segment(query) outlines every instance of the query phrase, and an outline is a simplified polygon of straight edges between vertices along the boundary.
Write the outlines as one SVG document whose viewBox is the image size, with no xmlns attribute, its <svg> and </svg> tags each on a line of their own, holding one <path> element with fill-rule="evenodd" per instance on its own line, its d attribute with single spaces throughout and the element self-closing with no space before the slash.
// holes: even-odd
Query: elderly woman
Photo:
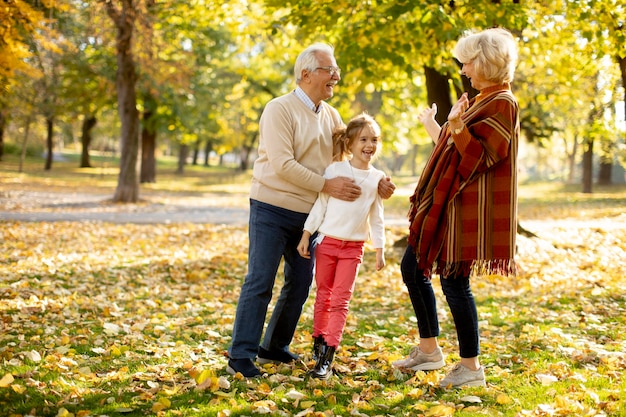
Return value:
<svg viewBox="0 0 626 417">
<path fill-rule="evenodd" d="M 513 36 L 504 29 L 494 28 L 460 38 L 454 50 L 455 57 L 462 63 L 462 72 L 480 93 L 470 100 L 465 92 L 450 110 L 447 123 L 440 127 L 435 120 L 436 105 L 419 114 L 419 118 L 434 141 L 435 146 L 411 198 L 409 215 L 410 227 L 408 243 L 400 268 L 418 321 L 419 342 L 405 359 L 394 362 L 393 366 L 406 370 L 435 370 L 445 365 L 443 352 L 438 344 L 439 328 L 436 303 L 430 277 L 434 273 L 439 275 L 442 289 L 453 317 L 458 337 L 460 361 L 440 382 L 440 387 L 485 386 L 484 370 L 479 361 L 480 346 L 477 309 L 470 285 L 470 276 L 474 274 L 515 274 L 514 255 L 516 232 L 517 183 L 516 179 L 519 126 L 518 104 L 510 89 L 517 60 L 517 48 Z"/>
</svg>

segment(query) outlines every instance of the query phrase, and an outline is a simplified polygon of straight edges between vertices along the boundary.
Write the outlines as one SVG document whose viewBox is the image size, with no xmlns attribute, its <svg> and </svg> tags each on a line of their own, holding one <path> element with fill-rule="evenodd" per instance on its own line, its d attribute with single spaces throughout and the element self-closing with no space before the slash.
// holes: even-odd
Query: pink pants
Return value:
<svg viewBox="0 0 626 417">
<path fill-rule="evenodd" d="M 338 347 L 341 340 L 347 317 L 349 304 L 354 288 L 355 280 L 363 258 L 364 246 L 364 241 L 344 241 L 325 236 L 322 241 L 315 249 L 315 266 L 316 272 L 315 277 L 317 289 L 314 310 L 313 337 L 322 335 L 328 346 Z"/>
</svg>

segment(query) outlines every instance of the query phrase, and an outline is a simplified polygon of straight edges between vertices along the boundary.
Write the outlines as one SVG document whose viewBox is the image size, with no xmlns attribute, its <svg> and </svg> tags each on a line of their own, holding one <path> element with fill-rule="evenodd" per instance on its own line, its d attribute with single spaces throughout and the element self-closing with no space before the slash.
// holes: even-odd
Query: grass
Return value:
<svg viewBox="0 0 626 417">
<path fill-rule="evenodd" d="M 60 223 L 0 222 L 0 416 L 251 416 L 255 415 L 296 416 L 626 416 L 625 356 L 626 298 L 623 289 L 626 253 L 626 186 L 598 188 L 593 195 L 581 194 L 578 186 L 545 183 L 520 185 L 520 221 L 540 236 L 534 239 L 521 236 L 518 240 L 520 275 L 515 279 L 497 276 L 477 277 L 473 283 L 481 324 L 481 359 L 486 368 L 488 387 L 446 391 L 436 385 L 445 372 L 396 373 L 389 363 L 405 355 L 417 339 L 415 318 L 398 270 L 403 247 L 388 247 L 386 269 L 376 273 L 373 253 L 368 251 L 360 272 L 343 341 L 334 367 L 338 374 L 326 383 L 305 377 L 310 358 L 313 296 L 307 303 L 291 348 L 305 358 L 301 364 L 265 367 L 268 377 L 249 382 L 224 373 L 238 293 L 246 269 L 247 227 L 197 224 L 133 225 L 90 222 Z M 35 190 L 113 193 L 117 173 L 112 165 L 83 170 L 70 160 L 53 164 L 52 172 L 43 172 L 43 160 L 29 160 L 24 173 L 18 175 L 14 159 L 0 162 L 1 191 Z M 142 196 L 234 194 L 245 205 L 249 174 L 223 168 L 187 167 L 184 176 L 175 174 L 175 160 L 161 163 L 155 185 L 142 185 Z M 443 345 L 449 366 L 458 359 L 454 327 L 436 279 Z M 386 211 L 403 214 L 415 178 L 395 176 L 398 192 L 386 205 Z M 406 232 L 403 227 L 389 227 L 388 242 L 398 242 Z"/>
</svg>

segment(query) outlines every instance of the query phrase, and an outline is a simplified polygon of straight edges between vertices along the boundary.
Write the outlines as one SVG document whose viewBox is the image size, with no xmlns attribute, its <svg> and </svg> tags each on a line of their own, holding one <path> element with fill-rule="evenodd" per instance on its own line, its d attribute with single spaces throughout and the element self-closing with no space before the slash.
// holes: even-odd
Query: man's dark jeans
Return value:
<svg viewBox="0 0 626 417">
<path fill-rule="evenodd" d="M 285 280 L 266 330 L 261 346 L 268 351 L 288 351 L 291 342 L 305 302 L 308 296 L 313 277 L 314 258 L 308 259 L 301 257 L 297 251 L 307 214 L 295 212 L 254 200 L 250 200 L 248 271 L 240 293 L 229 351 L 229 357 L 237 359 L 249 358 L 253 360 L 257 354 L 267 312 L 281 259 L 284 259 L 284 274 Z"/>
</svg>

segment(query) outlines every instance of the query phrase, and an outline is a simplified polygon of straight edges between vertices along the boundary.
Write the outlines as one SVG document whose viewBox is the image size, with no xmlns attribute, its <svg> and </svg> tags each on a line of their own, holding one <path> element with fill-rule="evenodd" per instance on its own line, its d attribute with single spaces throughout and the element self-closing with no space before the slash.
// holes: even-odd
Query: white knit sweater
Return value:
<svg viewBox="0 0 626 417">
<path fill-rule="evenodd" d="M 385 177 L 385 173 L 371 166 L 367 171 L 351 167 L 348 161 L 332 163 L 324 172 L 324 177 L 328 179 L 339 176 L 343 176 L 354 179 L 361 188 L 362 194 L 354 201 L 348 202 L 331 197 L 325 193 L 320 193 L 310 212 L 303 229 L 313 234 L 316 230 L 322 235 L 342 240 L 357 241 L 367 241 L 371 237 L 374 248 L 384 248 L 385 241 L 384 226 L 384 211 L 382 199 L 378 193 L 378 182 Z"/>
</svg>

